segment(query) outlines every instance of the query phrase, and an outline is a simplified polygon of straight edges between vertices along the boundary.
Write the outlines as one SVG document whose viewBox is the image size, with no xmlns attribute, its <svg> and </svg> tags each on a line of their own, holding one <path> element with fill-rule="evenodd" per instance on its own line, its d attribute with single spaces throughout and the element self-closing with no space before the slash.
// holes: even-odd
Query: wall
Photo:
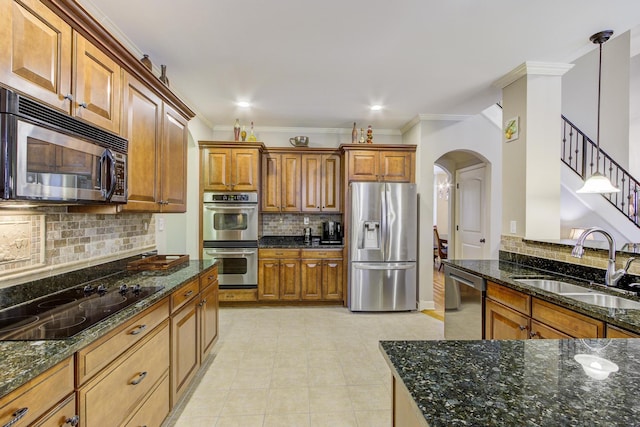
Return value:
<svg viewBox="0 0 640 427">
<path fill-rule="evenodd" d="M 155 247 L 155 222 L 151 214 L 128 214 L 106 215 L 66 213 L 66 207 L 52 207 L 50 208 L 35 208 L 29 211 L 16 212 L 0 210 L 0 234 L 2 238 L 0 242 L 0 288 L 98 264 L 151 250 Z"/>
<path fill-rule="evenodd" d="M 629 168 L 629 142 L 630 60 L 630 31 L 619 35 L 614 34 L 614 38 L 603 44 L 602 67 L 600 143 L 600 147 L 625 169 Z M 562 77 L 562 113 L 596 143 L 597 114 L 598 65 L 599 57 L 598 45 L 594 45 L 593 50 L 575 61 L 575 66 Z"/>
<path fill-rule="evenodd" d="M 434 212 L 435 218 L 434 225 L 438 226 L 438 230 L 442 233 L 449 229 L 449 200 L 453 190 L 452 188 L 442 187 L 448 183 L 451 187 L 449 176 L 445 173 L 437 173 L 434 177 L 434 202 L 435 208 Z"/>
</svg>

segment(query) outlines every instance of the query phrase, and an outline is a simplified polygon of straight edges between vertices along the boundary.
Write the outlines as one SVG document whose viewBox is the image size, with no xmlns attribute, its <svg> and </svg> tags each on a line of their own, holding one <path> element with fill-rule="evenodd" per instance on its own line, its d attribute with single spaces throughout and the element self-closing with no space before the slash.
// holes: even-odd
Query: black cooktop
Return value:
<svg viewBox="0 0 640 427">
<path fill-rule="evenodd" d="M 155 287 L 125 286 L 106 289 L 105 285 L 91 284 L 70 289 L 43 297 L 31 302 L 0 311 L 0 340 L 45 340 L 69 338 L 127 307 L 161 290 L 162 286 Z"/>
</svg>

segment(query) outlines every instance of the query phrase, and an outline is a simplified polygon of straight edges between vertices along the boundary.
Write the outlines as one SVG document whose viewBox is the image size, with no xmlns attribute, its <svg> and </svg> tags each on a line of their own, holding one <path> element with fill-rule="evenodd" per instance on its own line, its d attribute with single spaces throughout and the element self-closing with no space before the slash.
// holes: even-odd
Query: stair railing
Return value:
<svg viewBox="0 0 640 427">
<path fill-rule="evenodd" d="M 561 157 L 562 161 L 584 180 L 590 176 L 597 170 L 609 178 L 612 183 L 622 191 L 617 193 L 603 194 L 606 199 L 631 221 L 640 228 L 638 221 L 638 193 L 640 189 L 640 183 L 636 180 L 622 167 L 600 148 L 600 164 L 598 169 L 596 164 L 597 158 L 597 145 L 563 115 L 562 135 L 562 150 Z"/>
</svg>

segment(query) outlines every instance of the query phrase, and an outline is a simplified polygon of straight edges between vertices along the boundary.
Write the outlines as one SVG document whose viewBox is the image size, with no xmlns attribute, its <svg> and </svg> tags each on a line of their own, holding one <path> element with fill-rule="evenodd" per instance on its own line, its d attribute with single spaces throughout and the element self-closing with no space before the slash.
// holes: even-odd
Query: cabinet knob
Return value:
<svg viewBox="0 0 640 427">
<path fill-rule="evenodd" d="M 141 324 L 143 325 L 140 325 L 131 331 L 128 333 L 132 335 L 137 335 L 144 331 L 147 327 L 147 325 L 145 324 Z"/>
<path fill-rule="evenodd" d="M 71 101 L 73 101 L 73 96 L 72 94 L 68 94 L 64 96 L 64 99 Z"/>
<path fill-rule="evenodd" d="M 65 424 L 69 424 L 69 425 L 74 427 L 78 425 L 79 423 L 79 417 L 78 415 L 74 415 L 73 417 L 68 418 L 65 420 Z"/>
<path fill-rule="evenodd" d="M 82 108 L 86 108 L 85 109 L 88 107 L 86 103 L 84 102 L 80 103 L 77 105 Z"/>
<path fill-rule="evenodd" d="M 193 294 L 193 292 L 195 291 L 191 290 L 182 295 L 185 297 L 188 297 Z"/>
<path fill-rule="evenodd" d="M 143 381 L 147 375 L 149 373 L 146 371 L 142 371 L 135 380 L 132 380 L 130 384 L 133 385 L 137 385 Z"/>
<path fill-rule="evenodd" d="M 527 326 L 519 325 L 519 329 L 522 331 L 527 329 Z"/>
<path fill-rule="evenodd" d="M 531 333 L 530 331 L 530 338 L 534 339 L 537 336 L 539 336 L 538 332 L 536 332 L 532 331 Z"/>
</svg>

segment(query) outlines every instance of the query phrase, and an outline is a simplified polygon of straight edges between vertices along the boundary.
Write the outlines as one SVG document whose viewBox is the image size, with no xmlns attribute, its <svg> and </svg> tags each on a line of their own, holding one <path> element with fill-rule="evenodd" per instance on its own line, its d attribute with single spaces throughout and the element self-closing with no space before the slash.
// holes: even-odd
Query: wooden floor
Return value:
<svg viewBox="0 0 640 427">
<path fill-rule="evenodd" d="M 438 259 L 434 264 L 433 277 L 433 295 L 435 307 L 435 310 L 425 310 L 422 312 L 440 320 L 444 320 L 444 278 L 443 269 L 438 270 L 440 263 Z"/>
</svg>

